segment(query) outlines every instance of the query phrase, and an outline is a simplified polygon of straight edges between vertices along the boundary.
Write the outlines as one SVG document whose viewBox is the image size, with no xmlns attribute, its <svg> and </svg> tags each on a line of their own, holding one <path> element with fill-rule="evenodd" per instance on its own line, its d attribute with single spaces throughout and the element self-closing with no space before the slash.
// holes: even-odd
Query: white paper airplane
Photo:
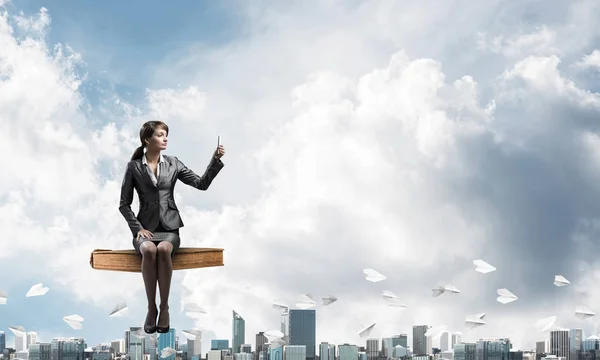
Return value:
<svg viewBox="0 0 600 360">
<path fill-rule="evenodd" d="M 446 292 L 455 294 L 460 293 L 460 289 L 459 291 L 454 285 L 448 284 L 444 286 L 439 286 L 437 287 L 438 288 L 432 289 L 433 295 L 435 297 L 439 296 L 444 293 L 446 293 Z"/>
<path fill-rule="evenodd" d="M 570 281 L 569 281 L 564 277 L 561 275 L 555 275 L 554 284 L 555 286 L 560 287 L 566 286 L 570 284 Z"/>
<path fill-rule="evenodd" d="M 327 306 L 337 301 L 337 298 L 335 296 L 329 295 L 329 296 L 322 298 L 322 304 L 325 306 Z"/>
<path fill-rule="evenodd" d="M 1 291 L 0 292 L 0 305 L 7 304 L 7 300 L 8 296 L 5 292 Z"/>
<path fill-rule="evenodd" d="M 549 317 L 543 318 L 537 321 L 534 325 L 534 326 L 540 330 L 540 331 L 545 332 L 549 330 L 552 330 L 556 322 L 557 318 L 557 316 L 551 316 Z"/>
<path fill-rule="evenodd" d="M 575 316 L 581 319 L 586 319 L 592 317 L 594 317 L 596 315 L 594 311 L 593 311 L 587 307 L 582 305 L 576 307 Z"/>
<path fill-rule="evenodd" d="M 166 358 L 172 355 L 176 354 L 176 350 L 170 347 L 165 347 L 167 348 L 162 349 L 161 354 L 161 358 Z"/>
<path fill-rule="evenodd" d="M 192 341 L 196 340 L 197 337 L 201 336 L 201 330 L 199 329 L 186 329 L 188 330 L 183 330 L 181 331 L 188 340 L 192 340 Z"/>
<path fill-rule="evenodd" d="M 49 290 L 49 288 L 43 286 L 43 283 L 37 283 L 30 288 L 26 295 L 26 297 L 42 296 L 46 294 Z"/>
<path fill-rule="evenodd" d="M 386 279 L 386 276 L 385 276 L 371 268 L 367 268 L 369 269 L 363 269 L 363 272 L 365 276 L 365 279 L 372 282 L 378 282 Z"/>
<path fill-rule="evenodd" d="M 497 300 L 497 301 L 503 304 L 507 304 L 517 300 L 519 298 L 518 297 L 505 288 L 501 289 L 496 290 L 498 295 Z"/>
<path fill-rule="evenodd" d="M 287 343 L 286 341 L 282 339 L 284 335 L 282 331 L 276 330 L 271 330 L 264 332 L 264 336 L 267 338 L 268 342 L 264 344 L 269 345 L 273 349 L 286 345 Z"/>
<path fill-rule="evenodd" d="M 128 311 L 128 307 L 125 301 L 120 303 L 116 304 L 112 311 L 110 312 L 109 317 L 117 317 L 124 316 Z"/>
<path fill-rule="evenodd" d="M 274 300 L 272 307 L 275 309 L 280 310 L 286 310 L 290 307 L 283 302 L 279 300 Z"/>
<path fill-rule="evenodd" d="M 481 273 L 486 274 L 495 271 L 496 269 L 495 267 L 480 259 L 476 259 L 478 260 L 473 260 L 473 264 L 475 265 L 475 270 Z"/>
<path fill-rule="evenodd" d="M 468 328 L 472 329 L 481 326 L 485 325 L 487 323 L 482 319 L 485 317 L 485 313 L 478 313 L 480 314 L 475 314 L 467 316 L 465 320 L 465 326 Z"/>
<path fill-rule="evenodd" d="M 387 305 L 393 307 L 406 308 L 406 305 L 402 303 L 401 302 L 398 296 L 389 290 L 384 290 L 382 295 L 384 300 L 389 304 Z"/>
<path fill-rule="evenodd" d="M 63 317 L 63 320 L 72 328 L 77 330 L 82 329 L 84 318 L 79 315 L 75 314 Z"/>
<path fill-rule="evenodd" d="M 197 319 L 200 316 L 207 314 L 207 311 L 202 307 L 196 303 L 194 302 L 188 302 L 184 304 L 184 308 L 186 316 Z"/>
<path fill-rule="evenodd" d="M 311 294 L 301 294 L 296 300 L 296 306 L 300 309 L 308 309 L 313 307 L 317 305 L 313 298 Z"/>
<path fill-rule="evenodd" d="M 358 335 L 362 338 L 368 337 L 372 331 L 376 324 L 377 323 L 373 323 L 370 325 L 365 327 L 361 325 L 361 329 L 358 331 Z"/>
<path fill-rule="evenodd" d="M 439 326 L 435 326 L 428 329 L 424 335 L 427 337 L 430 337 L 434 339 L 442 335 L 442 334 L 447 328 L 447 326 L 445 325 L 441 325 Z"/>
</svg>

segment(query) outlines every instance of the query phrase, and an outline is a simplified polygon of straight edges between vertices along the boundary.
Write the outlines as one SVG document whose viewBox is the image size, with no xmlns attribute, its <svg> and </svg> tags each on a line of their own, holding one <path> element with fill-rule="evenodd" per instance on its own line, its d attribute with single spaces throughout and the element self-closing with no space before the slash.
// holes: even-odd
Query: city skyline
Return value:
<svg viewBox="0 0 600 360">
<path fill-rule="evenodd" d="M 139 141 L 137 132 L 143 122 L 158 118 L 170 125 L 168 155 L 175 155 L 190 169 L 202 174 L 219 138 L 226 149 L 225 166 L 208 191 L 199 191 L 179 182 L 174 193 L 182 217 L 181 246 L 224 248 L 224 266 L 174 271 L 170 299 L 171 326 L 177 329 L 202 329 L 204 349 L 212 338 L 230 338 L 232 309 L 244 318 L 246 342 L 262 331 L 281 328 L 280 310 L 273 308 L 275 301 L 297 309 L 313 301 L 317 309 L 315 343 L 361 342 L 358 332 L 374 323 L 372 337 L 412 332 L 411 324 L 446 325 L 451 331 L 463 331 L 464 340 L 492 337 L 510 337 L 515 347 L 531 346 L 543 334 L 535 325 L 538 320 L 557 315 L 557 324 L 597 335 L 600 317 L 581 318 L 575 314 L 580 305 L 600 312 L 600 243 L 600 133 L 596 124 L 600 113 L 600 26 L 600 1 L 578 0 L 548 4 L 539 0 L 470 0 L 414 2 L 409 0 L 184 2 L 169 7 L 156 0 L 85 2 L 78 1 L 0 0 L 0 125 L 4 131 L 0 146 L 3 159 L 0 187 L 1 265 L 0 291 L 7 294 L 7 304 L 0 304 L 1 327 L 18 326 L 37 331 L 39 339 L 76 335 L 95 343 L 107 342 L 122 329 L 143 324 L 147 307 L 141 274 L 95 270 L 89 264 L 93 249 L 132 249 L 130 231 L 118 208 L 124 169 Z M 485 313 L 485 326 L 466 330 L 465 318 Z M 130 313 L 118 318 L 109 316 L 116 303 L 127 302 Z M 82 328 L 76 331 L 62 319 L 73 314 L 83 317 Z M 43 296 L 26 296 L 32 285 L 41 283 L 49 289 Z M 496 268 L 487 274 L 476 270 L 475 260 L 482 260 Z M 191 301 L 206 310 L 190 316 L 184 306 Z M 370 269 L 386 276 L 377 282 L 363 272 Z M 570 282 L 555 285 L 555 276 L 562 276 Z M 397 303 L 390 304 L 387 292 L 397 295 Z"/>
</svg>

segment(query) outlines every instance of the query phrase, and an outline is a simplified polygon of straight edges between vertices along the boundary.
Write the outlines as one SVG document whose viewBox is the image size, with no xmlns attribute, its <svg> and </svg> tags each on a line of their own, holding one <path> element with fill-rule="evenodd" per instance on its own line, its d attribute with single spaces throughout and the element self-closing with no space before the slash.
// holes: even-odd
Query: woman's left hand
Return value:
<svg viewBox="0 0 600 360">
<path fill-rule="evenodd" d="M 214 154 L 214 158 L 218 160 L 219 159 L 225 154 L 225 150 L 223 146 L 224 145 L 219 145 L 217 149 L 216 149 Z"/>
</svg>

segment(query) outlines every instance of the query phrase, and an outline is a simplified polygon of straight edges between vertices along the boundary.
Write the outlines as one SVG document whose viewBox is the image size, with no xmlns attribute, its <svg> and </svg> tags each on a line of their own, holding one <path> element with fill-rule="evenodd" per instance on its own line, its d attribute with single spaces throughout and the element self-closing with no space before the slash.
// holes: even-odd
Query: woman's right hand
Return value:
<svg viewBox="0 0 600 360">
<path fill-rule="evenodd" d="M 137 236 L 137 240 L 141 239 L 140 238 L 140 237 L 149 239 L 149 238 L 153 237 L 153 233 L 147 230 L 143 229 L 139 231 L 138 230 Z"/>
</svg>

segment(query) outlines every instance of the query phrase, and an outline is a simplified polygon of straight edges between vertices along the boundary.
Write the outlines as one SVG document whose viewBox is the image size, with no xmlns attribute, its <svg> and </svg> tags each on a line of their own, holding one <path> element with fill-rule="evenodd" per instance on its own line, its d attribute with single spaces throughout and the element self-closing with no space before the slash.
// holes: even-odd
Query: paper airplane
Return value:
<svg viewBox="0 0 600 360">
<path fill-rule="evenodd" d="M 0 305 L 6 304 L 7 302 L 8 295 L 5 292 L 1 291 L 0 292 Z"/>
<path fill-rule="evenodd" d="M 296 306 L 300 309 L 308 309 L 317 305 L 313 298 L 311 294 L 302 294 L 297 298 L 296 302 Z"/>
<path fill-rule="evenodd" d="M 146 334 L 142 328 L 141 328 L 134 331 L 130 332 L 130 335 L 132 335 L 136 337 L 141 339 L 146 337 Z"/>
<path fill-rule="evenodd" d="M 125 315 L 128 311 L 128 307 L 126 303 L 127 302 L 124 302 L 116 304 L 112 311 L 110 312 L 109 317 L 119 317 Z"/>
<path fill-rule="evenodd" d="M 49 290 L 49 288 L 48 287 L 44 287 L 42 283 L 37 283 L 30 288 L 26 295 L 26 297 L 42 296 L 46 294 Z"/>
<path fill-rule="evenodd" d="M 372 282 L 378 282 L 386 279 L 386 276 L 385 276 L 371 268 L 367 268 L 369 269 L 363 269 L 363 272 L 365 276 L 365 279 Z"/>
<path fill-rule="evenodd" d="M 337 298 L 335 296 L 329 295 L 329 296 L 322 298 L 322 304 L 325 306 L 327 306 L 337 301 Z"/>
<path fill-rule="evenodd" d="M 554 284 L 555 286 L 560 287 L 566 286 L 570 284 L 570 283 L 566 278 L 561 275 L 555 275 Z"/>
<path fill-rule="evenodd" d="M 497 300 L 497 301 L 503 304 L 507 304 L 517 300 L 519 298 L 518 297 L 505 288 L 501 289 L 496 290 L 498 295 Z"/>
<path fill-rule="evenodd" d="M 275 309 L 280 310 L 285 310 L 289 309 L 289 306 L 282 302 L 283 301 L 278 300 L 274 300 L 272 307 Z"/>
<path fill-rule="evenodd" d="M 473 260 L 473 264 L 475 265 L 475 270 L 479 272 L 484 274 L 495 271 L 496 269 L 495 267 L 480 259 L 476 259 L 478 260 Z"/>
<path fill-rule="evenodd" d="M 442 334 L 447 328 L 447 326 L 445 325 L 439 325 L 441 326 L 437 326 L 429 328 L 424 335 L 427 337 L 436 338 Z"/>
<path fill-rule="evenodd" d="M 186 312 L 186 316 L 193 318 L 197 318 L 200 316 L 207 314 L 206 310 L 196 303 L 194 302 L 188 302 L 184 304 L 184 308 Z"/>
<path fill-rule="evenodd" d="M 549 317 L 543 318 L 537 321 L 534 325 L 537 328 L 543 332 L 550 330 L 552 330 L 556 322 L 557 318 L 557 316 L 551 316 Z"/>
<path fill-rule="evenodd" d="M 596 316 L 595 312 L 588 308 L 584 306 L 581 305 L 576 307 L 575 316 L 581 319 L 585 319 Z"/>
<path fill-rule="evenodd" d="M 183 330 L 181 331 L 188 340 L 192 340 L 192 341 L 196 340 L 197 337 L 201 336 L 201 330 L 197 329 L 189 329 L 187 330 Z"/>
<path fill-rule="evenodd" d="M 481 326 L 485 325 L 487 323 L 482 319 L 485 317 L 485 313 L 478 313 L 480 314 L 469 315 L 465 320 L 465 326 L 468 328 L 472 329 Z"/>
<path fill-rule="evenodd" d="M 63 320 L 72 328 L 77 330 L 82 329 L 82 324 L 84 320 L 83 317 L 80 316 L 76 314 L 75 314 L 63 317 Z"/>
<path fill-rule="evenodd" d="M 166 358 L 172 355 L 176 354 L 176 350 L 170 347 L 165 347 L 167 348 L 162 349 L 161 354 L 161 358 Z"/>
<path fill-rule="evenodd" d="M 361 329 L 358 331 L 358 335 L 362 338 L 368 337 L 372 331 L 376 324 L 377 323 L 372 323 L 372 324 L 366 327 L 365 327 L 361 325 Z"/>
<path fill-rule="evenodd" d="M 439 286 L 437 287 L 438 288 L 432 289 L 433 295 L 435 297 L 439 296 L 444 293 L 447 292 L 455 294 L 460 293 L 460 290 L 459 290 L 454 286 L 450 284 L 443 286 Z"/>
<path fill-rule="evenodd" d="M 264 335 L 267 339 L 270 342 L 266 343 L 266 344 L 270 345 L 272 349 L 275 349 L 279 347 L 283 346 L 287 344 L 285 340 L 282 339 L 284 335 L 281 331 L 277 330 L 269 330 L 264 333 Z"/>
<path fill-rule="evenodd" d="M 388 302 L 388 306 L 395 307 L 406 308 L 405 304 L 401 303 L 399 297 L 389 290 L 384 290 L 382 295 L 384 300 Z"/>
</svg>

